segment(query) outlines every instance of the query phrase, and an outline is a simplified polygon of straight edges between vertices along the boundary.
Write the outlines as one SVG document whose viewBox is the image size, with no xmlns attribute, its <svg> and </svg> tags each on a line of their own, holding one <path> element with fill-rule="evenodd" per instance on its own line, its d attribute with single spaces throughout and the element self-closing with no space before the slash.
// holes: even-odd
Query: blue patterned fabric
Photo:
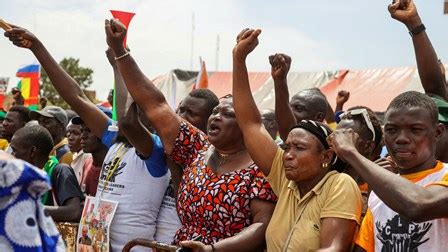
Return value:
<svg viewBox="0 0 448 252">
<path fill-rule="evenodd" d="M 40 198 L 43 194 L 50 189 L 50 185 L 48 177 L 45 172 L 21 160 L 15 159 L 11 160 L 0 160 L 0 252 L 19 251 L 65 251 L 65 247 L 58 231 L 51 217 L 44 214 L 44 207 L 41 203 Z"/>
</svg>

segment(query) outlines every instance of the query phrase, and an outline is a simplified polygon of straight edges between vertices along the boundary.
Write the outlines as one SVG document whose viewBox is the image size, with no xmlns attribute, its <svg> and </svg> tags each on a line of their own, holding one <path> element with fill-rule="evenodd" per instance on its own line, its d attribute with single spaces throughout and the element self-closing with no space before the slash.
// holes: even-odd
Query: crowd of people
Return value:
<svg viewBox="0 0 448 252">
<path fill-rule="evenodd" d="M 4 33 L 15 45 L 31 50 L 46 72 L 56 90 L 76 114 L 70 113 L 56 106 L 49 106 L 37 111 L 30 111 L 22 105 L 15 105 L 4 115 L 2 137 L 6 143 L 4 151 L 47 173 L 52 190 L 40 194 L 44 210 L 56 222 L 79 222 L 85 197 L 90 196 L 119 203 L 110 228 L 111 251 L 121 251 L 127 242 L 139 237 L 198 251 L 444 251 L 448 246 L 448 164 L 448 94 L 444 70 L 429 39 L 413 1 L 399 0 L 389 5 L 390 15 L 408 28 L 414 47 L 418 70 L 425 93 L 409 91 L 400 94 L 391 101 L 382 118 L 369 108 L 361 105 L 344 110 L 343 106 L 350 99 L 350 91 L 340 90 L 334 111 L 323 93 L 317 88 L 303 90 L 289 98 L 287 77 L 292 61 L 288 55 L 278 53 L 268 57 L 275 89 L 275 110 L 258 110 L 250 89 L 246 59 L 258 46 L 261 29 L 244 29 L 238 34 L 233 52 L 233 93 L 219 98 L 209 89 L 193 89 L 173 111 L 162 92 L 143 74 L 124 42 L 127 30 L 118 19 L 105 20 L 105 29 L 108 47 L 106 54 L 114 74 L 116 121 L 112 120 L 110 110 L 89 100 L 80 87 L 57 63 L 42 42 L 26 29 L 16 26 Z M 0 234 L 0 242 L 14 243 L 14 239 Z M 91 241 L 83 227 L 83 241 Z M 12 162 L 1 154 L 2 162 Z M 136 247 L 131 251 L 143 251 L 144 247 Z"/>
</svg>

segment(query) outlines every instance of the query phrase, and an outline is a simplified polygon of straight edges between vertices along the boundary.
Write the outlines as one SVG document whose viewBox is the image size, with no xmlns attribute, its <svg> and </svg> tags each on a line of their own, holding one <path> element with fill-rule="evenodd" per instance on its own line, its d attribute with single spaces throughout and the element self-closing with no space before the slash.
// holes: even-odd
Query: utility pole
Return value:
<svg viewBox="0 0 448 252">
<path fill-rule="evenodd" d="M 191 46 L 190 63 L 190 70 L 193 71 L 193 67 L 194 47 L 194 39 L 195 23 L 195 19 L 194 12 L 192 12 L 192 22 L 191 39 Z"/>
<path fill-rule="evenodd" d="M 218 72 L 219 70 L 219 58 L 220 42 L 220 37 L 218 33 L 216 40 L 216 47 L 215 64 L 215 71 Z"/>
</svg>

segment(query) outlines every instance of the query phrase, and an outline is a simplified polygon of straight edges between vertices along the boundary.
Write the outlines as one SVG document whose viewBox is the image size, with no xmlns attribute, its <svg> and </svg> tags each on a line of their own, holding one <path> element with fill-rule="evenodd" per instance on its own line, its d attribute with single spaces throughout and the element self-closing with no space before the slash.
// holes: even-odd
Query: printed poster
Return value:
<svg viewBox="0 0 448 252">
<path fill-rule="evenodd" d="M 94 197 L 88 196 L 86 199 L 79 226 L 77 240 L 77 252 L 107 252 L 111 251 L 109 233 L 110 235 L 110 225 L 115 214 L 118 204 L 118 202 L 111 201 L 102 199 L 98 202 Z"/>
<path fill-rule="evenodd" d="M 6 94 L 7 86 L 8 86 L 9 78 L 7 77 L 0 77 L 0 95 L 4 95 Z"/>
</svg>

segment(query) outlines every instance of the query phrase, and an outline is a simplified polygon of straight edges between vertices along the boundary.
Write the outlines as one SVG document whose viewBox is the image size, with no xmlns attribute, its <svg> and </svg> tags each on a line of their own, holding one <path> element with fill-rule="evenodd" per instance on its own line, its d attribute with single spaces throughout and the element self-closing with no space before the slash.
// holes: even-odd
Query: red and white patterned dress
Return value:
<svg viewBox="0 0 448 252">
<path fill-rule="evenodd" d="M 182 122 L 171 156 L 169 157 L 184 167 L 183 177 L 179 189 L 177 209 L 183 226 L 176 232 L 175 241 L 176 245 L 181 241 L 192 239 L 201 234 L 201 241 L 206 244 L 211 244 L 223 239 L 233 236 L 251 224 L 251 218 L 250 203 L 252 199 L 259 199 L 273 202 L 277 199 L 270 186 L 257 166 L 253 164 L 246 168 L 217 176 L 204 162 L 205 154 L 210 145 L 205 134 L 187 122 Z"/>
</svg>

